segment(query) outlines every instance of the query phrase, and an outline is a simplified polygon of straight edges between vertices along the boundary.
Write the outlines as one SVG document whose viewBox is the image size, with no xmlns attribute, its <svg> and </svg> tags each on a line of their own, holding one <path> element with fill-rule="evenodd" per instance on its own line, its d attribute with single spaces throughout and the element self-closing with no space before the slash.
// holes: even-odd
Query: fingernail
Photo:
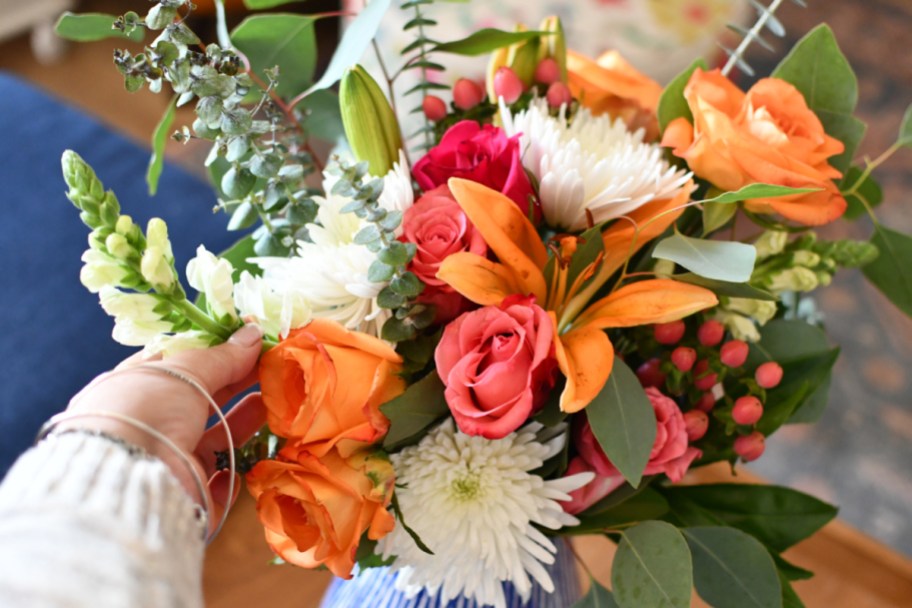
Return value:
<svg viewBox="0 0 912 608">
<path fill-rule="evenodd" d="M 251 347 L 260 343 L 263 333 L 261 327 L 254 323 L 249 323 L 234 333 L 229 339 L 229 343 L 243 347 Z"/>
</svg>

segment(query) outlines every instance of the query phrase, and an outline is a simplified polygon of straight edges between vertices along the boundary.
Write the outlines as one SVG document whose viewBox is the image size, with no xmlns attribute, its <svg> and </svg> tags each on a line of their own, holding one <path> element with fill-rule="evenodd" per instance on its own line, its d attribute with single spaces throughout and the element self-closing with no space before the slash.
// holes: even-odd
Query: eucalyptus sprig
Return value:
<svg viewBox="0 0 912 608">
<path fill-rule="evenodd" d="M 380 205 L 379 198 L 383 188 L 383 179 L 373 178 L 366 182 L 369 166 L 365 161 L 352 165 L 335 158 L 335 164 L 327 168 L 329 173 L 339 177 L 331 193 L 352 199 L 340 211 L 353 214 L 369 223 L 354 236 L 354 242 L 364 246 L 378 257 L 368 269 L 368 279 L 375 283 L 388 283 L 378 294 L 377 302 L 380 307 L 392 310 L 393 314 L 383 326 L 381 336 L 392 343 L 413 339 L 419 330 L 429 327 L 434 320 L 435 312 L 434 307 L 412 301 L 424 290 L 424 285 L 415 274 L 406 269 L 417 251 L 415 243 L 403 243 L 396 238 L 396 231 L 401 224 L 403 215 L 401 211 L 389 211 Z"/>
<path fill-rule="evenodd" d="M 438 22 L 429 18 L 422 12 L 422 8 L 432 5 L 435 0 L 408 0 L 400 5 L 401 10 L 412 10 L 414 14 L 413 18 L 404 25 L 404 31 L 413 32 L 416 38 L 402 50 L 401 55 L 405 58 L 405 62 L 393 79 L 403 72 L 417 70 L 419 82 L 402 95 L 409 96 L 420 92 L 423 98 L 431 90 L 448 90 L 448 86 L 431 80 L 428 75 L 428 71 L 444 71 L 444 66 L 431 60 L 431 50 L 437 43 L 427 35 L 426 28 L 436 26 Z M 421 103 L 410 111 L 421 116 L 423 121 L 423 126 L 408 136 L 408 140 L 423 135 L 423 142 L 418 148 L 425 151 L 434 145 L 434 127 L 423 113 Z"/>
</svg>

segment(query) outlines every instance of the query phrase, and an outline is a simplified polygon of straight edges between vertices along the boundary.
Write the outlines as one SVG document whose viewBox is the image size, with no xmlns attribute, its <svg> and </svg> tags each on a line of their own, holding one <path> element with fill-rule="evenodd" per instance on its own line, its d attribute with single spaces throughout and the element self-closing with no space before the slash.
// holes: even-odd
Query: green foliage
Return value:
<svg viewBox="0 0 912 608">
<path fill-rule="evenodd" d="M 260 10 L 272 8 L 298 1 L 299 0 L 244 0 L 244 4 L 246 8 L 254 10 Z"/>
<path fill-rule="evenodd" d="M 698 67 L 707 71 L 708 67 L 704 59 L 699 59 L 672 80 L 664 90 L 660 98 L 657 113 L 660 128 L 663 133 L 671 122 L 677 118 L 683 117 L 692 123 L 693 115 L 684 96 L 684 90 L 692 75 Z"/>
<path fill-rule="evenodd" d="M 852 194 L 845 196 L 848 206 L 843 218 L 852 220 L 864 215 L 867 207 L 873 209 L 883 201 L 883 191 L 878 182 L 869 174 L 865 176 L 865 172 L 859 167 L 851 166 L 840 183 L 840 190 L 844 193 L 854 190 Z"/>
<path fill-rule="evenodd" d="M 478 56 L 513 44 L 527 41 L 545 36 L 551 35 L 551 33 L 538 31 L 510 32 L 491 28 L 483 28 L 462 39 L 436 44 L 429 51 L 436 52 L 442 52 L 468 56 Z"/>
<path fill-rule="evenodd" d="M 236 281 L 242 272 L 246 271 L 254 276 L 258 276 L 262 274 L 262 269 L 258 266 L 248 261 L 250 258 L 257 257 L 254 248 L 255 241 L 250 234 L 240 239 L 227 249 L 219 254 L 220 257 L 229 261 L 234 269 L 233 279 Z"/>
<path fill-rule="evenodd" d="M 829 160 L 831 165 L 843 172 L 847 170 L 866 129 L 865 124 L 854 117 L 858 96 L 858 86 L 855 74 L 839 47 L 830 27 L 822 23 L 800 40 L 774 71 L 772 76 L 790 82 L 803 94 L 810 109 L 818 115 L 827 133 L 845 143 L 844 153 Z"/>
<path fill-rule="evenodd" d="M 639 608 L 643 606 L 677 608 L 690 607 L 690 597 L 693 584 L 691 558 L 687 543 L 679 530 L 670 524 L 659 521 L 647 521 L 621 533 L 621 538 L 612 567 L 612 587 L 616 601 L 621 608 Z"/>
<path fill-rule="evenodd" d="M 381 177 L 387 174 L 399 159 L 399 152 L 402 147 L 399 124 L 390 105 L 376 81 L 360 65 L 356 65 L 346 71 L 340 82 L 339 97 L 342 120 L 348 142 L 356 158 L 368 162 L 370 173 L 375 176 Z"/>
<path fill-rule="evenodd" d="M 433 5 L 434 0 L 407 0 L 400 5 L 401 10 L 413 10 L 414 18 L 407 23 L 403 29 L 415 34 L 415 39 L 403 49 L 401 53 L 405 62 L 399 73 L 418 70 L 419 82 L 403 94 L 409 96 L 417 93 L 421 95 L 421 101 L 429 91 L 438 90 L 447 90 L 449 86 L 436 82 L 432 82 L 428 75 L 435 65 L 431 60 L 431 47 L 438 44 L 426 34 L 426 28 L 437 25 L 436 21 L 426 18 L 421 10 L 423 6 Z M 423 125 L 413 136 L 423 135 L 423 142 L 418 148 L 425 151 L 433 145 L 434 128 L 424 114 L 420 101 L 417 106 L 411 109 L 410 114 L 416 114 L 422 118 Z"/>
<path fill-rule="evenodd" d="M 863 271 L 867 279 L 876 287 L 895 305 L 907 315 L 912 316 L 912 266 L 910 262 L 912 258 L 912 237 L 877 224 L 871 242 L 879 251 L 878 257 L 872 262 L 863 267 Z"/>
<path fill-rule="evenodd" d="M 306 130 L 311 136 L 327 142 L 334 143 L 344 136 L 344 131 L 340 111 L 338 95 L 331 90 L 320 90 L 309 95 L 296 107 L 305 113 L 303 124 Z"/>
<path fill-rule="evenodd" d="M 912 104 L 907 109 L 900 127 L 897 143 L 900 146 L 912 148 Z"/>
<path fill-rule="evenodd" d="M 593 579 L 591 581 L 590 588 L 585 596 L 573 604 L 571 608 L 619 608 L 611 592 L 599 583 Z"/>
<path fill-rule="evenodd" d="M 702 205 L 702 215 L 703 231 L 702 236 L 707 236 L 720 229 L 730 222 L 734 217 L 738 210 L 737 206 L 718 202 L 707 202 Z"/>
<path fill-rule="evenodd" d="M 152 153 L 147 170 L 146 179 L 150 195 L 156 195 L 159 180 L 164 164 L 164 150 L 168 135 L 174 120 L 177 99 L 175 96 L 169 104 L 167 109 L 157 125 L 152 137 Z"/>
<path fill-rule="evenodd" d="M 709 279 L 692 273 L 676 274 L 672 278 L 678 281 L 700 286 L 709 289 L 718 295 L 730 297 L 754 299 L 768 301 L 778 301 L 777 297 L 767 291 L 753 287 L 747 283 L 734 283 Z"/>
<path fill-rule="evenodd" d="M 381 406 L 381 411 L 390 421 L 390 428 L 382 443 L 386 450 L 396 450 L 410 443 L 416 442 L 431 425 L 449 412 L 444 395 L 444 386 L 436 371 L 431 371 L 427 376 L 409 386 L 403 394 Z"/>
<path fill-rule="evenodd" d="M 694 583 L 701 598 L 716 608 L 778 608 L 782 606 L 781 587 L 773 559 L 760 542 L 735 528 L 702 526 L 685 528 L 683 532 L 692 554 Z"/>
<path fill-rule="evenodd" d="M 635 375 L 620 358 L 615 357 L 611 374 L 601 391 L 587 407 L 585 411 L 594 435 L 607 456 L 631 485 L 636 487 L 640 484 L 656 435 L 656 420 L 652 405 Z"/>
<path fill-rule="evenodd" d="M 670 260 L 698 275 L 710 279 L 735 283 L 743 283 L 750 280 L 756 257 L 756 249 L 751 245 L 738 242 L 714 241 L 689 237 L 679 234 L 675 234 L 664 239 L 657 244 L 652 254 L 654 258 Z"/>
<path fill-rule="evenodd" d="M 574 281 L 604 253 L 604 243 L 601 235 L 603 226 L 599 225 L 588 229 L 579 236 L 577 249 L 574 253 L 570 260 L 566 281 L 567 286 L 573 285 Z M 584 282 L 581 288 L 588 284 Z"/>
<path fill-rule="evenodd" d="M 145 35 L 145 30 L 141 27 L 136 27 L 117 29 L 114 25 L 119 18 L 112 15 L 97 13 L 91 13 L 75 14 L 67 10 L 59 18 L 55 26 L 55 33 L 59 36 L 68 40 L 82 42 L 96 41 L 111 38 L 124 38 L 137 42 L 142 41 Z"/>
<path fill-rule="evenodd" d="M 778 185 L 759 183 L 754 183 L 732 192 L 725 192 L 712 198 L 704 199 L 702 203 L 712 203 L 729 204 L 753 199 L 766 198 L 775 198 L 793 195 L 810 193 L 820 191 L 820 188 L 796 188 Z"/>
<path fill-rule="evenodd" d="M 275 89 L 282 98 L 289 98 L 303 91 L 312 81 L 316 64 L 316 41 L 314 27 L 315 17 L 283 13 L 256 15 L 248 17 L 231 32 L 231 43 L 246 56 L 254 73 L 263 81 L 268 81 L 265 71 L 278 67 L 278 79 Z"/>
<path fill-rule="evenodd" d="M 665 516 L 669 510 L 669 503 L 659 492 L 649 487 L 645 487 L 640 491 L 635 491 L 632 496 L 616 504 L 603 508 L 598 503 L 579 516 L 581 523 L 577 526 L 568 528 L 566 533 L 574 535 L 582 535 L 618 529 L 650 520 L 659 519 Z"/>
</svg>

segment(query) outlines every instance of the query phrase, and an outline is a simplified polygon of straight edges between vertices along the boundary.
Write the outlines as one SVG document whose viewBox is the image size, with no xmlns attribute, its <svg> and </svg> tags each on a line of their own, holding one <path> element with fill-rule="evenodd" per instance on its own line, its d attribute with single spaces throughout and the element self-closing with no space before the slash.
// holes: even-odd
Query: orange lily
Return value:
<svg viewBox="0 0 912 608">
<path fill-rule="evenodd" d="M 552 271 L 548 269 L 549 255 L 535 228 L 514 202 L 500 193 L 474 182 L 453 177 L 448 183 L 453 196 L 497 257 L 497 263 L 467 251 L 446 258 L 436 275 L 473 302 L 482 305 L 498 305 L 509 295 L 531 294 L 549 314 L 555 327 L 555 353 L 560 368 L 567 381 L 559 404 L 564 412 L 580 411 L 595 398 L 609 377 L 613 361 L 613 347 L 604 329 L 673 321 L 718 304 L 717 296 L 707 289 L 667 279 L 653 279 L 629 284 L 590 304 L 593 295 L 643 245 L 663 232 L 680 214 L 689 196 L 689 187 L 676 197 L 651 202 L 629 215 L 630 222 L 617 221 L 602 233 L 604 253 L 572 278 L 568 263 L 578 243 L 577 237 L 563 237 Z"/>
</svg>

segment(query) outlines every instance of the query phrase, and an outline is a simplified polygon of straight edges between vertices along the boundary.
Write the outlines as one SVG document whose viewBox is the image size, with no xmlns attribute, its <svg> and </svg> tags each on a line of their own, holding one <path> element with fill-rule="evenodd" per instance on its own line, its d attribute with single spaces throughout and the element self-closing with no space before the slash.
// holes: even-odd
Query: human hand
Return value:
<svg viewBox="0 0 912 608">
<path fill-rule="evenodd" d="M 219 522 L 225 509 L 231 507 L 240 485 L 235 479 L 233 496 L 228 496 L 229 471 L 216 472 L 215 453 L 229 449 L 226 433 L 220 424 L 206 430 L 205 426 L 211 410 L 208 400 L 187 382 L 147 367 L 158 366 L 171 369 L 198 382 L 221 406 L 256 382 L 256 363 L 261 350 L 261 329 L 255 325 L 247 325 L 235 333 L 226 343 L 209 349 L 185 351 L 174 355 L 163 362 L 160 357 L 145 358 L 139 353 L 122 362 L 114 371 L 100 376 L 72 399 L 66 412 L 75 414 L 108 411 L 127 416 L 150 426 L 170 439 L 179 449 L 192 456 L 192 464 L 204 480 L 211 477 L 208 487 L 213 512 L 209 513 L 210 526 Z M 154 436 L 116 419 L 89 416 L 64 421 L 57 428 L 80 428 L 98 430 L 121 438 L 163 461 L 192 496 L 202 503 L 191 472 L 176 454 Z M 265 410 L 259 392 L 244 397 L 227 415 L 234 446 L 243 445 L 265 422 Z"/>
</svg>

